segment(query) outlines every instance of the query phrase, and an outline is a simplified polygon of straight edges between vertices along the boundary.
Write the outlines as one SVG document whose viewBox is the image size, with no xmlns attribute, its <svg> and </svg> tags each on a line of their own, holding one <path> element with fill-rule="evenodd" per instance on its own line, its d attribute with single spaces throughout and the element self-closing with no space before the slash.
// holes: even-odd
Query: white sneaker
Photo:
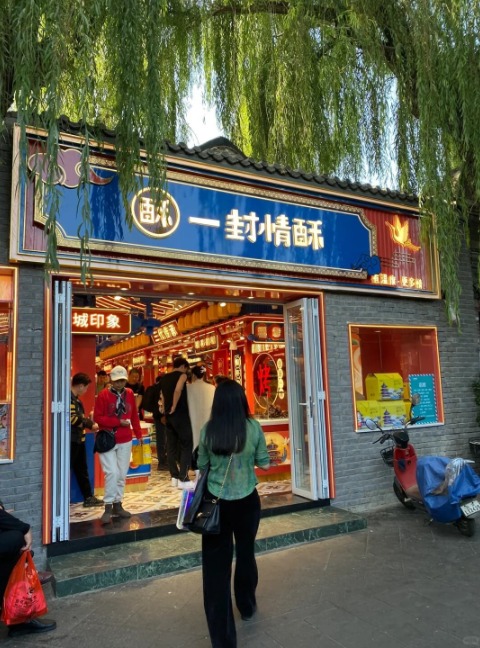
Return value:
<svg viewBox="0 0 480 648">
<path fill-rule="evenodd" d="M 194 490 L 195 489 L 196 483 L 192 481 L 184 481 L 178 480 L 178 486 L 176 486 L 180 489 L 190 490 Z"/>
<path fill-rule="evenodd" d="M 171 478 L 171 483 L 172 487 L 178 487 L 178 484 L 179 482 L 177 478 Z"/>
</svg>

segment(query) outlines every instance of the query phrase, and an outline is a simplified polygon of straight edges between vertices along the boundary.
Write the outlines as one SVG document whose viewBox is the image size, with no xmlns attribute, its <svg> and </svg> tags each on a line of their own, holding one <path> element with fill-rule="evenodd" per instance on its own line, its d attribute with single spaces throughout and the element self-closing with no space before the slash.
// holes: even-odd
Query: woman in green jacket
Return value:
<svg viewBox="0 0 480 648">
<path fill-rule="evenodd" d="M 231 593 L 231 578 L 234 540 L 236 553 L 236 563 L 234 579 L 234 590 L 236 605 L 243 620 L 250 619 L 256 611 L 256 600 L 255 593 L 258 581 L 258 574 L 254 551 L 254 546 L 260 518 L 260 501 L 256 488 L 255 465 L 266 470 L 269 466 L 269 457 L 263 432 L 259 423 L 251 416 L 243 387 L 229 378 L 218 385 L 213 400 L 211 418 L 201 431 L 198 460 L 198 466 L 201 471 L 209 465 L 208 490 L 211 495 L 219 497 L 221 528 L 220 535 L 202 535 L 202 554 L 204 605 L 213 648 L 235 648 L 237 644 Z"/>
</svg>

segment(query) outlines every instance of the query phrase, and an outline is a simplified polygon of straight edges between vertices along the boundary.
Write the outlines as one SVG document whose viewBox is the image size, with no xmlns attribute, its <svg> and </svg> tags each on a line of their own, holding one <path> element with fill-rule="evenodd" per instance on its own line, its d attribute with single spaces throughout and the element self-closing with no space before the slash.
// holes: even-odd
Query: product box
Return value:
<svg viewBox="0 0 480 648">
<path fill-rule="evenodd" d="M 406 422 L 406 409 L 404 401 L 381 402 L 383 417 L 383 423 L 384 427 L 392 426 L 395 427 L 400 427 Z"/>
<path fill-rule="evenodd" d="M 404 396 L 404 384 L 403 379 L 399 373 L 374 373 L 372 374 L 368 374 L 365 380 L 366 392 L 367 400 L 377 400 L 381 401 L 386 400 L 403 400 Z"/>
<path fill-rule="evenodd" d="M 382 420 L 383 412 L 383 404 L 377 401 L 361 400 L 356 400 L 356 407 L 357 430 L 369 430 L 364 420 L 370 419 L 382 426 L 383 424 Z"/>
</svg>

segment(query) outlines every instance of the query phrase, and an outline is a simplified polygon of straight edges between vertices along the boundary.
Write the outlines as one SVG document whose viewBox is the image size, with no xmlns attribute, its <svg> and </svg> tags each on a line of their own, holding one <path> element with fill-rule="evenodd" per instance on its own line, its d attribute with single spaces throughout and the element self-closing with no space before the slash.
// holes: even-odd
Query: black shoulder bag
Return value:
<svg viewBox="0 0 480 648">
<path fill-rule="evenodd" d="M 116 429 L 112 430 L 102 430 L 97 431 L 95 438 L 94 447 L 94 452 L 100 453 L 104 453 L 109 451 L 115 447 L 116 443 L 115 435 Z"/>
<path fill-rule="evenodd" d="M 202 473 L 197 483 L 193 499 L 184 519 L 183 526 L 191 532 L 207 535 L 220 533 L 220 510 L 219 503 L 233 455 L 233 452 L 230 457 L 229 461 L 218 497 L 210 496 L 207 489 L 208 474 L 210 470 L 210 466 Z"/>
</svg>

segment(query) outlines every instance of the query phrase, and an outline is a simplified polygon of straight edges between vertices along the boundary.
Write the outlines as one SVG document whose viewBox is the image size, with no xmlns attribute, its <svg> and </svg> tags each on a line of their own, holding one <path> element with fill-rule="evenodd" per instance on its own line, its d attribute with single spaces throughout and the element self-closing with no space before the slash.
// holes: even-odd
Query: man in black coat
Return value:
<svg viewBox="0 0 480 648">
<path fill-rule="evenodd" d="M 0 605 L 3 600 L 3 596 L 11 573 L 23 551 L 31 550 L 32 542 L 32 534 L 30 526 L 16 518 L 5 510 L 2 503 L 0 501 Z M 49 620 L 32 619 L 31 621 L 14 625 L 10 625 L 8 635 L 11 637 L 35 633 L 43 633 L 56 629 L 56 622 Z"/>
</svg>

